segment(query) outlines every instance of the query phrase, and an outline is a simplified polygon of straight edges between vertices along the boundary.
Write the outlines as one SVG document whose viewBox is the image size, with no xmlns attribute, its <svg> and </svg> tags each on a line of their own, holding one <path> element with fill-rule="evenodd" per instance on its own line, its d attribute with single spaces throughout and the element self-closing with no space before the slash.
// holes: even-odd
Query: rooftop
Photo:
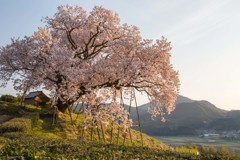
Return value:
<svg viewBox="0 0 240 160">
<path fill-rule="evenodd" d="M 31 92 L 24 98 L 33 98 L 37 96 L 43 92 L 41 91 L 33 91 L 35 92 Z"/>
</svg>

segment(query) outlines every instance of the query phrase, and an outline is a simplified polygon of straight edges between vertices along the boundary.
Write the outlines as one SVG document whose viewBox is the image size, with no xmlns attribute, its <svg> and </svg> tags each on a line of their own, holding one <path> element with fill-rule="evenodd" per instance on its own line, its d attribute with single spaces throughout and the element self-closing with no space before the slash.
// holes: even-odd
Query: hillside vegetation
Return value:
<svg viewBox="0 0 240 160">
<path fill-rule="evenodd" d="M 236 159 L 236 157 L 230 156 L 229 152 L 220 155 L 217 151 L 213 153 L 209 152 L 208 149 L 198 156 L 198 148 L 194 147 L 184 147 L 172 148 L 144 134 L 143 137 L 144 143 L 144 147 L 141 147 L 140 135 L 139 131 L 131 130 L 133 142 L 131 143 L 129 138 L 126 138 L 126 142 L 124 143 L 124 137 L 121 133 L 118 140 L 117 139 L 118 134 L 116 125 L 115 128 L 112 144 L 110 142 L 109 128 L 104 128 L 105 142 L 104 141 L 102 135 L 98 139 L 97 130 L 92 131 L 94 135 L 91 141 L 90 130 L 85 130 L 84 136 L 85 134 L 84 140 L 78 136 L 77 129 L 81 129 L 81 127 L 77 128 L 77 124 L 81 124 L 83 117 L 81 114 L 76 120 L 77 114 L 73 114 L 73 118 L 77 122 L 75 127 L 72 126 L 69 115 L 63 114 L 59 116 L 58 123 L 53 126 L 52 123 L 52 119 L 51 115 L 52 111 L 50 108 L 41 108 L 29 105 L 24 107 L 20 106 L 16 103 L 12 103 L 0 101 L 0 117 L 1 121 L 0 128 L 0 159 L 44 159 L 48 158 L 53 159 L 127 159 L 207 159 L 226 157 L 224 159 Z"/>
</svg>

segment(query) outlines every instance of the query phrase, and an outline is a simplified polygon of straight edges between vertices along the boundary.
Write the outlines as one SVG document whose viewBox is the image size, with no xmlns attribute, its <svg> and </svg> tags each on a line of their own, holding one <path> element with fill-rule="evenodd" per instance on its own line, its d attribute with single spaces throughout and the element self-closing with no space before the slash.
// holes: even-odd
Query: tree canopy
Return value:
<svg viewBox="0 0 240 160">
<path fill-rule="evenodd" d="M 96 5 L 89 14 L 81 6 L 73 6 L 65 5 L 59 6 L 57 11 L 52 18 L 48 17 L 44 18 L 47 26 L 41 27 L 31 36 L 26 36 L 22 39 L 12 39 L 12 43 L 0 48 L 0 79 L 3 83 L 2 86 L 6 86 L 8 81 L 13 80 L 14 88 L 21 93 L 25 93 L 31 89 L 42 87 L 52 93 L 55 97 L 56 105 L 60 111 L 65 112 L 68 106 L 78 100 L 88 105 L 88 111 L 94 116 L 98 118 L 117 119 L 123 121 L 127 119 L 128 112 L 120 105 L 120 97 L 123 92 L 128 94 L 135 90 L 147 93 L 152 103 L 149 112 L 154 116 L 159 115 L 163 116 L 166 113 L 170 113 L 174 108 L 174 104 L 179 88 L 179 84 L 178 73 L 174 70 L 170 61 L 170 56 L 171 46 L 167 39 L 163 37 L 159 40 L 143 39 L 140 34 L 138 27 L 126 24 L 121 22 L 117 14 L 112 11 Z M 103 105 L 108 101 L 109 105 Z"/>
</svg>

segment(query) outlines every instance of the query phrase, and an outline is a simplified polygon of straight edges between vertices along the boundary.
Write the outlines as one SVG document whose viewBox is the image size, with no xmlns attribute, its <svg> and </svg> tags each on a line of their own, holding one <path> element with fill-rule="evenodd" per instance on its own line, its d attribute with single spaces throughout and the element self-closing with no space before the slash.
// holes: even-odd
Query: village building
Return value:
<svg viewBox="0 0 240 160">
<path fill-rule="evenodd" d="M 46 105 L 47 102 L 49 102 L 50 98 L 47 96 L 41 91 L 33 91 L 35 92 L 31 92 L 25 97 L 24 102 L 25 104 L 29 104 L 38 106 L 42 106 Z"/>
</svg>

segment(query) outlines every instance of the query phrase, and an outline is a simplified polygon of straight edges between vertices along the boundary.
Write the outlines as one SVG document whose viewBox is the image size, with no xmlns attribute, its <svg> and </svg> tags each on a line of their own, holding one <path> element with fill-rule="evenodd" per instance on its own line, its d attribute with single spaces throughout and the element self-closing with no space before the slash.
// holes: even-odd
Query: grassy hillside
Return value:
<svg viewBox="0 0 240 160">
<path fill-rule="evenodd" d="M 25 106 L 27 107 L 20 106 L 16 103 L 12 103 L 4 102 L 0 101 L 0 113 L 2 121 L 0 128 L 7 123 L 12 121 L 15 119 L 24 118 L 34 116 L 36 122 L 30 127 L 32 128 L 31 133 L 40 136 L 58 138 L 76 139 L 82 136 L 82 127 L 84 116 L 80 114 L 79 115 L 72 113 L 72 117 L 75 123 L 72 125 L 69 114 L 60 114 L 58 119 L 56 125 L 52 125 L 53 119 L 53 110 L 49 108 L 41 108 L 29 105 Z M 104 125 L 103 128 L 104 132 L 100 134 L 100 140 L 96 128 L 92 129 L 84 129 L 84 141 L 90 141 L 90 135 L 92 131 L 92 141 L 99 141 L 103 143 L 103 135 L 104 133 L 105 143 L 110 143 L 110 134 L 111 130 L 110 125 L 107 129 Z M 129 134 L 126 134 L 125 143 L 127 145 L 131 145 L 140 146 L 141 144 L 140 135 L 139 131 L 131 130 L 131 135 L 133 140 L 131 144 Z M 163 147 L 161 148 L 167 147 L 166 145 L 154 140 L 154 139 L 144 134 L 143 135 L 144 145 L 154 147 Z M 113 143 L 117 143 L 117 138 L 115 137 L 119 137 L 118 144 L 123 143 L 125 134 L 120 131 L 118 136 L 118 127 L 115 125 L 113 125 Z M 88 117 L 88 121 L 90 120 Z"/>
<path fill-rule="evenodd" d="M 113 124 L 113 131 L 111 134 L 111 128 L 103 126 L 103 132 L 98 133 L 97 128 L 91 129 L 85 129 L 83 135 L 82 132 L 82 124 L 84 119 L 83 115 L 72 114 L 72 117 L 75 121 L 74 125 L 72 125 L 69 114 L 60 114 L 56 124 L 52 125 L 53 120 L 52 116 L 53 110 L 49 108 L 41 108 L 29 105 L 25 106 L 27 107 L 20 106 L 16 103 L 11 103 L 0 101 L 0 129 L 1 139 L 8 139 L 9 137 L 14 138 L 18 141 L 27 137 L 23 136 L 26 134 L 31 137 L 36 138 L 40 138 L 54 139 L 58 141 L 63 139 L 73 141 L 79 143 L 93 143 L 106 144 L 117 145 L 122 145 L 140 147 L 142 144 L 139 132 L 131 129 L 132 142 L 130 139 L 129 134 L 125 134 L 119 130 L 117 126 Z M 157 148 L 162 150 L 171 149 L 168 146 L 150 137 L 143 133 L 143 143 L 145 147 Z M 113 136 L 112 141 L 110 138 L 110 134 L 114 135 Z M 24 134 L 17 134 L 19 133 L 26 133 Z M 83 139 L 82 135 L 85 137 Z"/>
<path fill-rule="evenodd" d="M 51 114 L 52 110 L 48 108 L 44 109 L 29 105 L 25 107 L 20 106 L 15 103 L 0 102 L 0 159 L 78 159 L 207 159 L 236 159 L 237 155 L 231 156 L 227 153 L 221 154 L 217 153 L 202 152 L 198 156 L 198 148 L 194 147 L 184 147 L 172 148 L 144 134 L 143 137 L 144 143 L 144 147 L 141 147 L 140 135 L 138 131 L 131 130 L 133 140 L 132 144 L 129 137 L 126 138 L 126 142 L 124 144 L 124 134 L 120 133 L 119 139 L 117 143 L 118 132 L 116 126 L 114 126 L 113 139 L 112 144 L 110 144 L 110 135 L 109 128 L 104 128 L 105 142 L 103 140 L 103 135 L 99 137 L 95 128 L 92 133 L 91 130 L 85 130 L 84 135 L 84 141 L 79 137 L 78 130 L 81 130 L 81 126 L 76 126 L 83 121 L 83 116 L 79 115 L 73 114 L 73 119 L 76 119 L 75 127 L 72 126 L 69 115 L 65 114 L 60 115 L 57 124 L 53 126 Z M 94 134 L 92 140 L 90 134 Z"/>
</svg>

